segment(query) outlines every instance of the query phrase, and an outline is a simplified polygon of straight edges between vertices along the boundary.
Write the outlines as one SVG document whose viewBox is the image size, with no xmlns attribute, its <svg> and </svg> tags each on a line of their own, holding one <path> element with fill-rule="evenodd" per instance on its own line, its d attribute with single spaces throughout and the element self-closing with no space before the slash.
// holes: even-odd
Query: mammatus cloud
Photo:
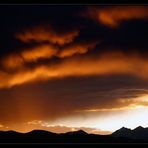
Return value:
<svg viewBox="0 0 148 148">
<path fill-rule="evenodd" d="M 79 35 L 79 30 L 73 30 L 69 32 L 64 32 L 60 33 L 56 31 L 55 30 L 54 28 L 49 25 L 47 26 L 40 26 L 32 28 L 16 34 L 16 38 L 17 38 L 23 42 L 27 42 L 26 43 L 34 41 L 37 42 L 49 42 L 55 44 L 63 45 L 71 42 Z"/>
<path fill-rule="evenodd" d="M 147 6 L 109 6 L 107 7 L 101 8 L 93 7 L 89 7 L 87 13 L 84 13 L 83 15 L 95 20 L 105 25 L 107 25 L 111 27 L 117 27 L 122 21 L 126 21 L 134 19 L 147 19 L 148 17 L 148 10 Z"/>
</svg>

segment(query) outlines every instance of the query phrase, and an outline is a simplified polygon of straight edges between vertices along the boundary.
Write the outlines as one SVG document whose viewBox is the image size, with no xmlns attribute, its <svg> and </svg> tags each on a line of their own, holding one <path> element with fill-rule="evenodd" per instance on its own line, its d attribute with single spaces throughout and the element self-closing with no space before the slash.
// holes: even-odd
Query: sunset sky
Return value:
<svg viewBox="0 0 148 148">
<path fill-rule="evenodd" d="M 1 20 L 0 27 L 0 130 L 14 130 L 22 132 L 26 132 L 35 129 L 41 129 L 59 133 L 64 132 L 82 129 L 89 133 L 106 134 L 110 133 L 124 126 L 133 129 L 139 126 L 148 127 L 148 28 L 148 6 L 140 6 L 98 5 L 94 6 L 88 5 L 0 5 L 0 16 Z"/>
</svg>

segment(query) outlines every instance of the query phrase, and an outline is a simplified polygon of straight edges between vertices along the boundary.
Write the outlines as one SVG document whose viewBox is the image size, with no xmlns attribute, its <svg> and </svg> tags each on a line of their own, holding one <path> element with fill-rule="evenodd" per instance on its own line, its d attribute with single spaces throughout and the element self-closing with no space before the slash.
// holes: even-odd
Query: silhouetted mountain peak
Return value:
<svg viewBox="0 0 148 148">
<path fill-rule="evenodd" d="M 45 130 L 33 130 L 25 134 L 30 134 L 39 135 L 43 134 L 41 135 L 48 134 L 56 134 Z"/>
<path fill-rule="evenodd" d="M 144 133 L 143 131 L 134 132 L 134 130 L 131 130 L 124 127 L 122 127 L 122 128 L 112 134 L 115 134 L 115 136 L 111 135 L 105 135 L 107 136 L 101 135 L 89 134 L 83 130 L 73 131 L 66 133 L 62 134 L 58 134 L 43 130 L 34 130 L 27 133 L 18 133 L 14 131 L 0 131 L 0 143 L 42 143 L 65 143 L 108 143 L 106 142 L 113 143 L 111 142 L 115 143 L 138 142 L 148 142 L 148 130 L 145 129 L 147 128 L 142 128 L 144 129 Z"/>
<path fill-rule="evenodd" d="M 118 130 L 116 131 L 131 131 L 131 129 L 124 127 L 123 127 Z"/>
<path fill-rule="evenodd" d="M 36 129 L 29 132 L 49 132 L 45 130 L 40 130 Z"/>
<path fill-rule="evenodd" d="M 82 130 L 78 130 L 78 131 L 67 132 L 66 134 L 67 134 L 74 135 L 72 134 L 84 135 L 88 134 L 88 133 Z"/>
<path fill-rule="evenodd" d="M 130 133 L 132 130 L 128 128 L 123 127 L 118 130 L 112 133 L 112 136 L 117 137 L 127 137 Z"/>
<path fill-rule="evenodd" d="M 22 133 L 12 130 L 7 130 L 9 131 L 4 131 L 5 133 L 10 134 L 20 134 Z"/>
<path fill-rule="evenodd" d="M 4 132 L 15 133 L 19 133 L 13 130 L 9 130 Z"/>
<path fill-rule="evenodd" d="M 82 130 L 78 130 L 77 133 L 82 134 L 86 134 L 88 133 Z"/>
<path fill-rule="evenodd" d="M 140 131 L 138 130 L 143 130 L 145 129 L 141 126 L 139 126 L 135 128 L 134 131 L 138 131 L 136 130 Z"/>
<path fill-rule="evenodd" d="M 113 137 L 126 137 L 132 139 L 148 139 L 148 128 L 144 128 L 141 126 L 140 126 L 136 127 L 136 128 L 132 130 L 127 128 L 122 127 L 122 128 L 118 130 L 113 133 L 112 134 Z"/>
</svg>

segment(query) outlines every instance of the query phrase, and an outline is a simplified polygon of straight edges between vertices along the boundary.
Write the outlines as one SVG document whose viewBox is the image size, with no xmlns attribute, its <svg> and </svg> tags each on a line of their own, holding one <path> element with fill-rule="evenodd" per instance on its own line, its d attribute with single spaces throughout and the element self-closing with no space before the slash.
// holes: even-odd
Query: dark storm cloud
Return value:
<svg viewBox="0 0 148 148">
<path fill-rule="evenodd" d="M 83 7 L 78 7 L 80 6 L 75 7 L 71 6 L 70 7 L 64 6 L 49 6 L 51 5 L 43 6 L 36 5 L 34 6 L 28 5 L 22 6 L 24 5 L 15 5 L 17 6 L 11 5 L 1 5 L 0 8 L 0 17 L 2 20 L 0 26 L 0 33 L 1 31 L 0 38 L 1 40 L 0 51 L 2 54 L 14 51 L 19 51 L 20 49 L 19 48 L 23 46 L 23 47 L 27 45 L 15 39 L 14 36 L 16 33 L 21 31 L 29 27 L 29 28 L 35 26 L 42 24 L 50 24 L 59 32 L 64 32 L 79 27 L 83 21 L 83 19 L 79 19 L 81 18 L 75 16 L 75 13 L 78 13 L 84 9 Z"/>
<path fill-rule="evenodd" d="M 111 110 L 115 108 L 119 108 L 126 107 L 134 103 L 134 99 L 142 95 L 148 94 L 148 89 L 147 82 L 135 79 L 136 78 L 121 76 L 115 77 L 102 77 L 72 78 L 62 80 L 52 80 L 48 82 L 42 82 L 42 83 L 26 85 L 14 87 L 10 89 L 5 89 L 1 90 L 1 102 L 0 106 L 1 110 L 1 118 L 0 122 L 3 124 L 13 123 L 16 121 L 21 122 L 25 122 L 35 120 L 47 120 L 52 121 L 59 118 L 66 117 L 83 114 L 83 111 L 96 109 L 101 110 Z M 98 115 L 103 113 L 101 111 Z M 3 99 L 7 97 L 9 99 Z M 7 105 L 7 109 L 5 108 Z"/>
<path fill-rule="evenodd" d="M 115 7 L 110 9 L 104 6 L 97 8 L 97 13 L 103 13 L 111 21 L 105 20 L 103 16 L 98 20 L 90 18 L 87 14 L 88 7 L 82 6 L 0 6 L 0 15 L 3 20 L 0 25 L 0 38 L 1 42 L 0 47 L 1 56 L 0 63 L 0 90 L 1 93 L 0 98 L 0 117 L 1 115 L 0 123 L 4 124 L 17 121 L 22 122 L 32 120 L 48 119 L 53 120 L 57 118 L 79 114 L 84 110 L 99 109 L 109 109 L 120 108 L 137 103 L 131 98 L 136 98 L 147 93 L 148 88 L 147 84 L 148 76 L 147 44 L 148 34 L 147 6 L 138 8 L 134 7 L 130 9 L 125 6 L 120 9 Z M 147 105 L 146 102 L 140 102 L 144 105 Z M 119 14 L 114 13 L 119 9 Z M 94 13 L 94 9 L 89 9 Z M 86 13 L 86 16 L 80 15 Z"/>
<path fill-rule="evenodd" d="M 1 55 L 10 52 L 15 51 L 19 51 L 22 46 L 28 46 L 35 43 L 26 44 L 15 39 L 14 36 L 17 33 L 27 30 L 32 27 L 36 27 L 41 24 L 46 25 L 51 25 L 56 32 L 63 33 L 71 31 L 81 27 L 79 36 L 75 39 L 76 41 L 101 40 L 104 42 L 98 47 L 101 51 L 109 47 L 113 50 L 115 48 L 120 48 L 123 50 L 132 50 L 130 49 L 141 51 L 142 49 L 147 50 L 147 23 L 148 25 L 147 18 L 147 6 L 143 6 L 139 8 L 132 6 L 131 5 L 132 9 L 128 7 L 124 6 L 117 7 L 101 6 L 97 6 L 97 11 L 104 13 L 110 17 L 115 21 L 120 22 L 117 28 L 111 28 L 108 26 L 106 26 L 100 22 L 96 22 L 92 20 L 88 17 L 84 17 L 79 14 L 87 14 L 88 6 L 40 6 L 39 5 L 33 6 L 24 6 L 0 6 L 1 7 L 0 11 L 0 15 L 2 19 L 0 26 L 1 35 L 0 36 L 1 42 L 0 49 Z M 128 15 L 133 15 L 133 17 L 124 17 L 124 12 Z M 93 13 L 95 6 L 88 10 Z M 118 13 L 114 13 L 119 9 L 121 11 Z M 128 12 L 132 10 L 132 13 Z M 118 14 L 120 16 L 115 16 Z"/>
</svg>

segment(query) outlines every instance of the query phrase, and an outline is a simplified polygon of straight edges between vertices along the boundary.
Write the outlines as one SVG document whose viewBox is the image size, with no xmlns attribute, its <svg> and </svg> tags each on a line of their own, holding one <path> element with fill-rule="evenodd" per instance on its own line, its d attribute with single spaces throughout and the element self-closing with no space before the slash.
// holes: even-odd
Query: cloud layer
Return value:
<svg viewBox="0 0 148 148">
<path fill-rule="evenodd" d="M 16 38 L 17 38 L 24 42 L 32 42 L 30 41 L 42 42 L 47 41 L 52 43 L 61 45 L 72 42 L 75 37 L 78 36 L 79 32 L 79 30 L 73 30 L 69 32 L 57 33 L 59 32 L 54 31 L 54 30 L 50 25 L 48 26 L 40 26 L 30 29 L 24 31 L 26 32 L 18 33 L 16 34 Z"/>
<path fill-rule="evenodd" d="M 143 6 L 108 6 L 105 8 L 100 8 L 100 9 L 96 7 L 89 7 L 87 13 L 83 14 L 85 17 L 85 15 L 105 25 L 107 25 L 111 27 L 117 27 L 121 22 L 134 19 L 147 19 L 148 17 L 148 11 L 147 7 Z"/>
<path fill-rule="evenodd" d="M 0 108 L 0 124 L 5 126 L 16 123 L 25 123 L 29 121 L 54 121 L 58 119 L 62 119 L 68 117 L 80 116 L 82 118 L 87 118 L 89 114 L 95 113 L 100 119 L 105 113 L 123 111 L 140 107 L 147 107 L 148 103 L 143 97 L 147 95 L 148 85 L 147 86 L 148 76 L 148 46 L 147 42 L 148 36 L 148 31 L 147 27 L 148 23 L 148 13 L 147 6 L 110 6 L 66 7 L 52 7 L 48 8 L 21 8 L 26 12 L 25 15 L 18 13 L 19 9 L 14 9 L 12 16 L 14 21 L 10 29 L 5 26 L 5 23 L 9 24 L 11 22 L 2 22 L 0 29 L 5 31 L 0 37 L 2 45 L 0 45 L 0 101 L 1 99 Z M 52 127 L 51 130 L 55 130 L 61 127 Z M 16 19 L 16 14 L 20 15 L 20 18 Z M 24 22 L 20 25 L 19 19 Z M 29 12 L 35 12 L 35 15 Z M 36 18 L 36 12 L 39 17 Z M 0 15 L 5 14 L 3 11 Z M 31 15 L 27 15 L 28 11 Z M 8 20 L 12 20 L 7 16 Z M 5 10 L 0 9 L 0 12 Z M 6 30 L 10 31 L 8 34 Z M 88 129 L 90 132 L 92 129 Z"/>
<path fill-rule="evenodd" d="M 90 56 L 84 56 L 68 58 L 57 61 L 59 62 L 53 63 L 48 63 L 40 64 L 35 62 L 39 58 L 47 58 L 49 61 L 51 56 L 55 54 L 56 57 L 56 49 L 53 48 L 53 49 L 48 46 L 42 46 L 42 48 L 39 47 L 30 51 L 26 52 L 23 52 L 23 54 L 24 58 L 20 58 L 19 60 L 19 56 L 13 57 L 7 57 L 10 58 L 3 62 L 8 68 L 10 67 L 15 69 L 18 65 L 18 69 L 9 73 L 1 71 L 1 83 L 0 88 L 6 87 L 10 87 L 16 85 L 23 84 L 23 83 L 41 80 L 45 80 L 59 78 L 71 77 L 94 76 L 99 75 L 97 76 L 106 75 L 130 75 L 144 79 L 148 79 L 148 70 L 147 66 L 148 62 L 147 60 L 140 56 L 135 54 L 131 54 L 127 55 L 121 52 L 105 53 L 100 55 Z M 22 61 L 26 62 L 35 61 L 33 69 L 32 67 L 30 67 L 26 66 Z M 66 55 L 69 56 L 74 53 L 70 52 Z M 80 48 L 84 50 L 85 47 Z M 61 52 L 59 57 L 61 58 Z M 67 50 L 62 50 L 65 52 Z M 37 51 L 41 50 L 41 52 Z M 15 60 L 12 59 L 15 58 Z"/>
</svg>

